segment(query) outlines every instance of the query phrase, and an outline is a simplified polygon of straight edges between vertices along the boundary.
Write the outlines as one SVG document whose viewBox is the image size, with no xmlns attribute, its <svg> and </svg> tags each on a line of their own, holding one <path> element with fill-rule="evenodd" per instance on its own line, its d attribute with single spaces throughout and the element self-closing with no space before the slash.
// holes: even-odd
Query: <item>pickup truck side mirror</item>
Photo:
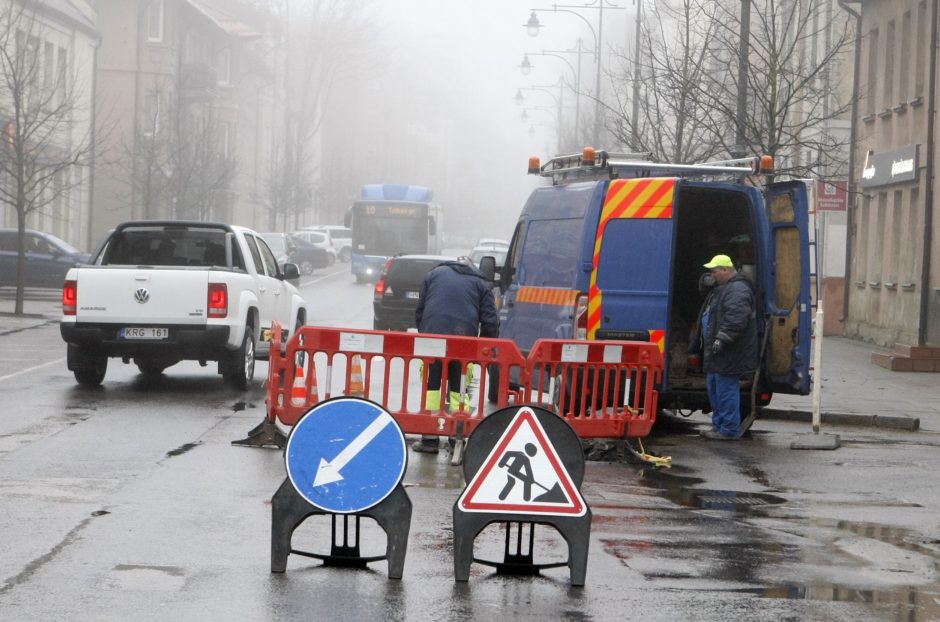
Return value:
<svg viewBox="0 0 940 622">
<path fill-rule="evenodd" d="M 352 214 L 351 210 L 348 210 L 344 215 L 344 227 L 349 228 L 351 227 L 352 215 Z"/>
<path fill-rule="evenodd" d="M 430 217 L 428 226 L 429 230 L 428 233 L 433 236 L 437 235 L 436 230 L 436 221 L 434 217 Z"/>
<path fill-rule="evenodd" d="M 295 280 L 300 278 L 300 272 L 298 266 L 294 263 L 287 262 L 283 264 L 282 273 L 283 280 Z"/>
<path fill-rule="evenodd" d="M 480 261 L 479 269 L 487 280 L 492 283 L 496 278 L 496 261 L 494 256 L 484 256 Z"/>
</svg>

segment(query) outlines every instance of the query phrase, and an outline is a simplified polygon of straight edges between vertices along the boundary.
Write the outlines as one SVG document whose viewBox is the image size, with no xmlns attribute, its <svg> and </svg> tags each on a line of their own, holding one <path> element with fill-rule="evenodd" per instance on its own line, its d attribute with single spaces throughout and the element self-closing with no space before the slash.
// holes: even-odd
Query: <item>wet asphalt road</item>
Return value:
<svg viewBox="0 0 940 622">
<path fill-rule="evenodd" d="M 410 455 L 405 481 L 414 509 L 403 579 L 390 582 L 384 561 L 363 570 L 327 568 L 314 560 L 291 555 L 285 575 L 270 574 L 270 498 L 285 476 L 281 451 L 231 446 L 264 417 L 262 387 L 242 393 L 225 387 L 213 369 L 185 362 L 148 381 L 132 366 L 113 361 L 101 390 L 80 390 L 67 370 L 56 324 L 0 335 L 0 620 L 198 620 L 211 619 L 264 620 L 449 620 L 522 619 L 621 620 L 940 620 L 938 437 L 930 432 L 905 433 L 863 428 L 841 428 L 842 448 L 832 452 L 790 450 L 790 441 L 809 430 L 797 424 L 760 420 L 750 438 L 738 443 L 708 443 L 696 435 L 706 418 L 664 417 L 649 445 L 657 452 L 673 455 L 674 467 L 663 471 L 625 461 L 588 461 L 583 493 L 593 513 L 586 587 L 570 588 L 567 568 L 547 570 L 539 577 L 506 577 L 476 563 L 467 584 L 453 582 L 451 508 L 463 486 L 460 469 L 447 465 L 448 456 Z M 371 326 L 371 290 L 338 271 L 305 286 L 316 323 L 364 327 Z M 329 541 L 329 520 L 314 516 L 295 531 L 293 547 L 322 552 Z M 564 561 L 567 546 L 554 530 L 536 527 L 536 561 Z M 504 533 L 493 524 L 478 537 L 475 555 L 489 560 L 501 558 Z M 380 554 L 385 538 L 373 522 L 363 522 L 362 554 Z M 595 448 L 595 457 L 616 458 L 616 449 Z"/>
</svg>

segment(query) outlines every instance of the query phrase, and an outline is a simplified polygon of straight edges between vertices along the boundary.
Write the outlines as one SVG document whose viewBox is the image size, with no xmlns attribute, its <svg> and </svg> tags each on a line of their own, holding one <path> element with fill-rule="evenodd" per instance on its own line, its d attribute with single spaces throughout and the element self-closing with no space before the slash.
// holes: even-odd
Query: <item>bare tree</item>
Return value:
<svg viewBox="0 0 940 622">
<path fill-rule="evenodd" d="M 25 232 L 27 217 L 68 195 L 70 190 L 81 183 L 83 172 L 90 164 L 93 152 L 93 136 L 86 116 L 91 112 L 81 107 L 81 90 L 75 75 L 60 58 L 56 67 L 43 45 L 45 28 L 41 20 L 43 3 L 29 3 L 10 0 L 0 6 L 0 113 L 5 119 L 4 143 L 0 149 L 0 202 L 15 211 L 19 235 L 15 313 L 23 314 L 25 259 Z M 82 135 L 76 135 L 76 127 L 90 128 Z"/>
<path fill-rule="evenodd" d="M 273 138 L 271 165 L 260 202 L 268 208 L 270 228 L 277 229 L 279 218 L 285 228 L 298 227 L 309 217 L 316 219 L 320 206 L 312 205 L 313 197 L 323 194 L 317 181 L 323 155 L 317 143 L 332 101 L 342 89 L 338 86 L 346 76 L 368 72 L 373 28 L 368 3 L 352 3 L 339 0 L 312 0 L 301 3 L 292 3 L 288 0 L 274 0 L 270 6 L 283 21 L 285 37 L 280 53 L 283 59 L 281 88 L 285 101 L 283 122 Z"/>
<path fill-rule="evenodd" d="M 798 177 L 832 174 L 845 166 L 843 154 L 847 136 L 831 129 L 849 111 L 850 101 L 839 101 L 830 82 L 830 67 L 849 55 L 853 39 L 847 20 L 835 22 L 830 19 L 831 0 L 752 0 L 749 23 L 741 24 L 739 0 L 663 0 L 646 4 L 640 61 L 621 55 L 620 71 L 613 81 L 617 104 L 609 130 L 628 149 L 652 152 L 656 158 L 691 163 L 735 153 L 737 121 L 742 122 L 747 152 L 776 156 L 778 173 Z M 741 119 L 737 111 L 739 46 L 743 33 L 748 33 L 750 49 L 746 75 L 747 106 Z M 640 81 L 637 119 L 628 108 L 636 79 Z"/>
<path fill-rule="evenodd" d="M 231 184 L 237 171 L 237 163 L 226 148 L 224 133 L 209 101 L 190 101 L 179 95 L 179 89 L 171 88 L 168 83 L 153 91 L 153 101 L 141 118 L 141 126 L 134 128 L 132 140 L 124 145 L 124 159 L 113 164 L 131 184 L 131 203 L 138 205 L 143 218 L 178 218 L 200 220 L 223 217 Z"/>
<path fill-rule="evenodd" d="M 747 105 L 743 121 L 744 138 L 751 152 L 776 156 L 778 173 L 798 177 L 818 176 L 832 171 L 831 158 L 842 152 L 848 137 L 831 131 L 833 121 L 850 111 L 850 101 L 838 101 L 829 82 L 828 67 L 850 53 L 854 38 L 847 20 L 840 23 L 825 19 L 830 0 L 755 0 L 751 11 L 748 64 L 746 79 Z M 712 104 L 707 117 L 718 126 L 725 127 L 737 119 L 735 103 L 739 76 L 736 68 L 738 47 L 743 30 L 737 2 L 722 0 L 715 3 L 714 16 L 717 26 L 717 43 L 714 56 L 714 70 L 708 73 L 701 92 Z M 714 136 L 730 154 L 734 147 L 734 134 L 721 131 Z"/>
<path fill-rule="evenodd" d="M 178 96 L 170 111 L 171 127 L 169 162 L 171 175 L 169 185 L 169 196 L 174 217 L 197 220 L 206 220 L 212 218 L 219 208 L 224 208 L 227 194 L 237 170 L 237 162 L 228 154 L 223 141 L 223 132 L 210 103 L 188 103 Z"/>
<path fill-rule="evenodd" d="M 710 0 L 675 0 L 645 3 L 643 28 L 640 35 L 639 60 L 619 53 L 620 78 L 612 81 L 616 109 L 611 110 L 608 130 L 620 144 L 632 151 L 651 153 L 659 161 L 692 162 L 713 158 L 723 152 L 723 145 L 714 137 L 720 133 L 709 118 L 710 101 L 702 96 L 702 85 L 705 81 L 716 33 L 716 24 L 711 17 Z M 632 101 L 638 94 L 639 102 Z"/>
</svg>

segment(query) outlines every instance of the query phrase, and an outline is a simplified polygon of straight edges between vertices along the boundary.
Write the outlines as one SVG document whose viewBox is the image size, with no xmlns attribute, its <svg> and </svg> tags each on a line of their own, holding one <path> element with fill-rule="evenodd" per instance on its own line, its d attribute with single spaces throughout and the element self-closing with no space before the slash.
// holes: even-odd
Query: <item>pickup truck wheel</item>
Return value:
<svg viewBox="0 0 940 622">
<path fill-rule="evenodd" d="M 76 380 L 80 385 L 88 387 L 95 387 L 101 384 L 106 374 L 108 360 L 106 356 L 79 350 L 75 354 L 76 365 L 73 371 L 74 376 Z"/>
<path fill-rule="evenodd" d="M 241 390 L 247 389 L 253 378 L 255 363 L 255 346 L 254 329 L 249 324 L 246 328 L 242 344 L 239 349 L 231 354 L 228 369 L 223 375 L 223 380 Z"/>
</svg>

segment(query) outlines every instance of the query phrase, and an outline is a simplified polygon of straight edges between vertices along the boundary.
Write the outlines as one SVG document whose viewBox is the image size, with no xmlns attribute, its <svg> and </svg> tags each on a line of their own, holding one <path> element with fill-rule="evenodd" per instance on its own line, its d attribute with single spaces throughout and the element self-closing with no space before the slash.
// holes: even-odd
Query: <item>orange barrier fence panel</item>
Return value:
<svg viewBox="0 0 940 622">
<path fill-rule="evenodd" d="M 267 390 L 268 415 L 271 422 L 278 421 L 292 427 L 309 408 L 320 401 L 341 395 L 360 395 L 382 405 L 394 416 L 406 433 L 466 437 L 482 419 L 488 391 L 488 383 L 498 375 L 498 408 L 508 405 L 511 393 L 509 383 L 511 373 L 522 377 L 527 363 L 512 340 L 384 331 L 326 328 L 306 326 L 297 331 L 286 344 L 272 337 Z M 435 400 L 428 394 L 429 376 L 440 371 L 439 399 Z M 450 384 L 451 368 L 460 368 L 460 386 Z M 450 407 L 451 392 L 460 395 L 457 403 Z"/>
<path fill-rule="evenodd" d="M 284 344 L 279 325 L 273 325 L 266 397 L 269 420 L 292 427 L 313 404 L 342 395 L 359 395 L 382 405 L 395 417 L 406 434 L 468 437 L 484 415 L 490 382 L 498 382 L 496 409 L 515 403 L 531 403 L 559 413 L 581 438 L 618 438 L 647 436 L 655 422 L 664 362 L 656 344 L 645 342 L 538 340 L 526 359 L 512 340 L 304 326 Z M 441 378 L 436 401 L 429 393 L 429 377 L 434 373 Z M 452 387 L 450 378 L 459 371 L 460 382 Z M 509 380 L 517 378 L 520 388 L 514 391 Z M 451 393 L 460 395 L 452 404 Z"/>
<path fill-rule="evenodd" d="M 527 357 L 526 378 L 523 400 L 553 410 L 567 420 L 581 438 L 608 438 L 641 437 L 648 435 L 655 421 L 658 407 L 658 386 L 662 383 L 663 361 L 657 345 L 649 342 L 538 340 Z"/>
</svg>

